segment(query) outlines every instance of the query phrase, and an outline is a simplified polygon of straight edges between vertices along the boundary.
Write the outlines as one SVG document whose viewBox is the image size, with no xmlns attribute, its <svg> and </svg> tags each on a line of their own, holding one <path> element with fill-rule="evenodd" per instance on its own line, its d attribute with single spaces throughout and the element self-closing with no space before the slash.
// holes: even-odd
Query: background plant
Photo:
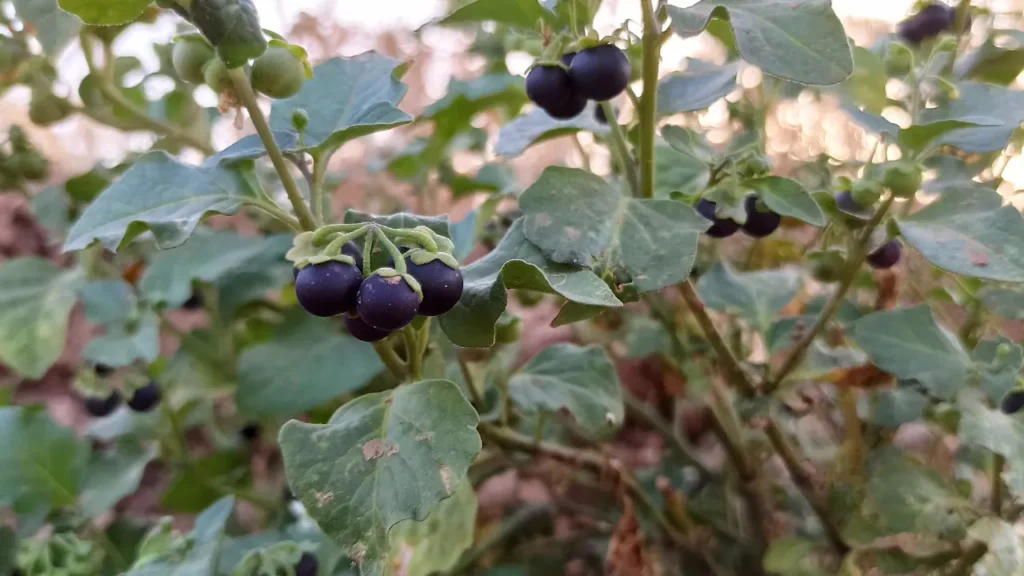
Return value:
<svg viewBox="0 0 1024 576">
<path fill-rule="evenodd" d="M 250 0 L 147 1 L 43 0 L 2 5 L 4 82 L 30 87 L 29 120 L 44 126 L 78 114 L 123 131 L 156 134 L 152 150 L 37 191 L 50 166 L 23 131 L 13 126 L 0 153 L 4 190 L 25 195 L 65 255 L 0 263 L 0 358 L 15 377 L 0 408 L 0 503 L 9 521 L 0 533 L 0 573 L 25 574 L 891 574 L 1020 574 L 1024 560 L 1020 518 L 1024 350 L 1014 341 L 1024 271 L 1024 224 L 1004 172 L 1021 147 L 1021 12 L 961 3 L 920 5 L 896 32 L 870 47 L 855 46 L 826 0 L 704 0 L 688 8 L 640 0 L 642 20 L 596 32 L 597 0 L 459 2 L 436 26 L 466 27 L 488 66 L 481 78 L 451 82 L 447 94 L 414 118 L 401 110 L 409 64 L 374 52 L 311 63 L 306 49 L 262 26 Z M 379 215 L 332 206 L 330 161 L 346 143 L 409 124 L 419 137 L 379 168 L 417 190 L 410 211 Z M 845 160 L 823 155 L 801 164 L 777 152 L 769 117 L 782 106 L 809 100 L 834 102 L 867 133 L 873 149 Z M 82 435 L 56 423 L 45 408 L 11 402 L 61 356 L 71 311 L 79 301 L 89 322 L 103 329 L 86 345 L 71 388 L 94 419 Z M 174 17 L 183 32 L 172 45 L 156 45 L 160 68 L 138 81 L 139 61 L 116 55 L 115 40 L 126 26 Z M 498 519 L 477 522 L 478 493 L 507 471 L 546 487 L 539 503 L 512 502 Z M 509 160 L 554 137 L 580 148 L 578 167 L 552 166 L 522 188 Z M 542 303 L 560 305 L 552 325 L 572 326 L 575 338 L 518 361 L 532 326 L 515 317 Z M 147 473 L 164 477 L 160 510 L 197 515 L 190 529 L 120 513 Z M 659 53 L 667 40 L 708 33 L 728 57 L 667 74 Z M 59 81 L 52 58 L 76 42 L 90 70 L 73 95 Z M 725 97 L 733 134 L 718 145 L 693 118 Z M 210 130 L 220 115 L 249 120 L 256 132 L 218 151 Z M 458 223 L 434 214 L 443 191 L 481 197 L 478 207 Z M 527 51 L 536 61 L 523 80 L 504 66 L 509 51 Z M 242 215 L 255 235 L 213 225 L 209 214 Z M 643 460 L 631 435 L 660 435 L 657 459 Z M 476 123 L 484 113 L 508 120 L 494 142 Z M 192 309 L 207 321 L 202 329 L 183 330 L 171 316 Z M 198 105 L 198 84 L 214 89 L 218 108 Z M 658 385 L 645 385 L 630 364 L 656 372 Z M 763 78 L 752 87 L 736 78 L 756 66 Z M 475 173 L 460 172 L 463 154 L 481 160 Z M 151 100 L 148 81 L 174 86 Z"/>
</svg>

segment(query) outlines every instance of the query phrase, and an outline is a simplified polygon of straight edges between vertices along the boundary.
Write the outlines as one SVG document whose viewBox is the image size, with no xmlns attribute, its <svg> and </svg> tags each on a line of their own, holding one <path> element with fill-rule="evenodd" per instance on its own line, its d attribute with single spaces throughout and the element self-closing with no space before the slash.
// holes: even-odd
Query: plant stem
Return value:
<svg viewBox="0 0 1024 576">
<path fill-rule="evenodd" d="M 841 306 L 846 294 L 852 286 L 868 254 L 869 244 L 873 232 L 882 221 L 893 204 L 895 197 L 890 196 L 875 213 L 858 238 L 848 260 L 846 269 L 839 286 L 818 317 L 815 323 L 791 350 L 774 376 L 766 379 L 763 388 L 765 394 L 771 394 L 803 360 L 810 346 Z"/>
<path fill-rule="evenodd" d="M 228 71 L 237 95 L 247 110 L 257 132 L 267 151 L 273 165 L 276 170 L 299 222 L 305 230 L 311 231 L 317 229 L 317 223 L 305 201 L 289 169 L 288 162 L 276 142 L 267 121 L 259 107 L 258 102 L 243 68 L 236 68 Z"/>
<path fill-rule="evenodd" d="M 93 59 L 92 49 L 93 43 L 85 34 L 81 34 L 79 40 L 90 74 L 94 77 L 96 86 L 105 97 L 114 104 L 120 107 L 148 130 L 163 136 L 181 141 L 208 155 L 213 155 L 215 151 L 212 146 L 195 135 L 151 116 L 145 111 L 140 109 L 132 102 L 127 99 L 113 83 L 109 75 L 98 69 Z M 108 59 L 104 64 L 106 70 L 112 71 L 112 61 Z M 92 119 L 99 119 L 96 114 L 88 114 Z"/>
<path fill-rule="evenodd" d="M 631 416 L 645 423 L 664 438 L 676 452 L 693 466 L 706 478 L 713 478 L 718 475 L 711 471 L 695 452 L 693 447 L 683 440 L 670 423 L 666 421 L 627 391 L 624 397 L 626 408 Z"/>
<path fill-rule="evenodd" d="M 654 193 L 655 177 L 654 165 L 655 151 L 658 75 L 659 71 L 661 40 L 661 28 L 655 15 L 652 0 L 640 0 L 643 14 L 642 57 L 642 70 L 643 92 L 641 96 L 640 119 L 640 150 L 641 196 L 645 198 L 652 198 Z"/>
<path fill-rule="evenodd" d="M 459 365 L 462 375 L 471 394 L 474 406 L 479 410 L 485 409 L 486 405 L 482 392 L 478 387 L 476 381 L 471 372 L 463 354 L 457 349 L 455 355 L 458 360 Z"/>
<path fill-rule="evenodd" d="M 395 378 L 404 382 L 407 376 L 407 371 L 405 363 L 401 360 L 392 347 L 388 339 L 373 344 L 376 351 L 385 365 Z"/>
<path fill-rule="evenodd" d="M 1002 471 L 1005 465 L 1005 457 L 997 453 L 993 453 L 990 465 L 989 475 L 990 485 L 990 511 L 997 517 L 1002 517 L 1003 497 Z"/>
<path fill-rule="evenodd" d="M 419 353 L 419 337 L 414 328 L 410 325 L 402 330 L 406 351 L 406 355 L 408 362 L 409 375 L 412 381 L 418 381 L 422 379 L 422 357 Z"/>
<path fill-rule="evenodd" d="M 634 163 L 628 149 L 626 137 L 614 114 L 612 106 L 607 102 L 600 103 L 604 111 L 609 125 L 611 129 L 611 144 L 610 151 L 622 169 L 633 196 L 639 196 L 640 188 L 639 180 Z"/>
<path fill-rule="evenodd" d="M 323 187 L 328 163 L 327 159 L 319 154 L 313 154 L 313 172 L 310 181 L 310 195 L 313 214 L 318 223 L 325 222 L 326 205 L 326 200 Z"/>
<path fill-rule="evenodd" d="M 846 452 L 845 453 L 844 470 L 859 483 L 864 479 L 864 469 L 866 454 L 863 438 L 863 426 L 857 411 L 857 390 L 846 386 L 839 388 L 839 403 L 843 415 Z"/>
<path fill-rule="evenodd" d="M 730 384 L 738 388 L 745 396 L 750 397 L 756 396 L 757 392 L 753 384 L 714 325 L 706 310 L 705 306 L 699 297 L 690 281 L 686 280 L 678 285 L 678 289 L 685 303 L 693 314 L 709 342 L 716 353 Z"/>
</svg>

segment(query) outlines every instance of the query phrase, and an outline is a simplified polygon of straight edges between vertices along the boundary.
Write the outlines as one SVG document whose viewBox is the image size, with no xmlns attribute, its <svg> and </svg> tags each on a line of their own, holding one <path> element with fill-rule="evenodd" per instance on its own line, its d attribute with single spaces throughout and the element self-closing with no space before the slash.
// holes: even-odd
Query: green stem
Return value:
<svg viewBox="0 0 1024 576">
<path fill-rule="evenodd" d="M 324 248 L 323 253 L 328 256 L 334 256 L 338 255 L 347 243 L 360 238 L 367 234 L 371 229 L 371 225 L 365 225 L 358 229 L 348 233 L 341 234 L 335 238 Z M 357 266 L 362 263 L 356 263 Z"/>
<path fill-rule="evenodd" d="M 395 244 L 386 236 L 384 231 L 378 228 L 374 232 L 376 237 L 388 252 L 392 259 L 394 266 L 394 270 L 403 275 L 407 273 L 407 266 L 403 255 Z"/>
<path fill-rule="evenodd" d="M 283 210 L 271 201 L 265 200 L 253 200 L 246 203 L 249 205 L 264 211 L 272 217 L 286 225 L 294 231 L 299 232 L 303 230 L 297 219 Z"/>
<path fill-rule="evenodd" d="M 381 342 L 374 343 L 374 347 L 382 361 L 394 377 L 400 381 L 405 381 L 407 374 L 406 365 L 397 354 L 392 347 L 389 340 L 385 340 Z"/>
<path fill-rule="evenodd" d="M 457 349 L 455 353 L 462 375 L 471 394 L 474 406 L 480 411 L 486 408 L 486 403 L 484 399 L 483 394 L 471 372 L 463 354 Z"/>
<path fill-rule="evenodd" d="M 747 397 L 753 397 L 757 395 L 756 389 L 715 326 L 707 312 L 704 304 L 700 299 L 691 282 L 687 280 L 678 285 L 678 289 L 685 303 L 693 314 L 716 354 L 730 384 L 736 387 Z"/>
<path fill-rule="evenodd" d="M 774 376 L 765 380 L 764 389 L 765 394 L 771 394 L 803 360 L 810 346 L 841 306 L 846 295 L 852 286 L 868 254 L 872 233 L 881 223 L 893 204 L 895 197 L 890 197 L 881 206 L 863 230 L 850 254 L 842 279 L 837 289 L 820 314 L 812 327 L 791 350 Z"/>
<path fill-rule="evenodd" d="M 371 232 L 367 233 L 364 241 L 363 250 L 363 255 L 362 270 L 364 278 L 370 276 L 372 269 L 372 254 L 374 242 L 377 233 Z"/>
<path fill-rule="evenodd" d="M 654 194 L 655 180 L 654 164 L 655 160 L 655 150 L 658 76 L 659 72 L 661 38 L 661 28 L 656 17 L 652 0 L 640 0 L 643 14 L 642 57 L 642 71 L 643 91 L 641 97 L 640 120 L 640 152 L 641 196 L 645 198 L 652 198 Z"/>
<path fill-rule="evenodd" d="M 311 231 L 317 228 L 317 222 L 305 201 L 289 168 L 288 162 L 274 139 L 272 132 L 261 110 L 244 69 L 240 67 L 228 71 L 236 93 L 249 113 L 252 122 L 267 151 L 273 165 L 276 170 L 299 222 L 303 229 Z"/>
<path fill-rule="evenodd" d="M 622 169 L 627 181 L 633 196 L 640 196 L 639 180 L 634 163 L 628 149 L 626 137 L 614 114 L 612 106 L 608 102 L 604 102 L 599 105 L 603 108 L 611 130 L 610 136 L 611 144 L 610 151 Z"/>
<path fill-rule="evenodd" d="M 409 374 L 412 381 L 418 381 L 422 380 L 422 357 L 419 353 L 419 336 L 414 327 L 410 325 L 404 328 L 402 332 L 405 344 L 408 361 Z"/>
<path fill-rule="evenodd" d="M 1003 503 L 1002 472 L 1006 462 L 1004 456 L 993 452 L 989 471 L 990 489 L 990 510 L 996 517 L 1001 517 Z"/>
<path fill-rule="evenodd" d="M 329 242 L 330 237 L 339 234 L 346 234 L 363 228 L 372 226 L 372 224 L 363 222 L 362 223 L 342 224 L 332 224 L 323 226 L 317 229 L 313 236 L 312 241 L 313 245 L 320 246 Z"/>
<path fill-rule="evenodd" d="M 428 234 L 419 230 L 401 229 L 397 229 L 381 225 L 379 227 L 381 231 L 397 238 L 409 239 L 418 244 L 429 252 L 438 253 L 438 246 L 432 237 Z"/>
<path fill-rule="evenodd" d="M 215 151 L 210 144 L 194 135 L 166 122 L 156 119 L 127 99 L 113 83 L 107 70 L 112 71 L 113 62 L 109 60 L 104 63 L 105 70 L 100 71 L 93 60 L 92 47 L 92 40 L 84 33 L 80 35 L 80 43 L 90 74 L 94 77 L 96 86 L 109 101 L 121 108 L 147 129 L 162 136 L 182 141 L 207 155 L 213 155 Z M 95 120 L 98 116 L 89 114 Z"/>
<path fill-rule="evenodd" d="M 314 218 L 319 222 L 325 222 L 326 206 L 326 196 L 324 188 L 324 184 L 328 162 L 327 158 L 316 152 L 313 156 L 313 172 L 310 185 L 311 189 L 311 201 Z"/>
</svg>

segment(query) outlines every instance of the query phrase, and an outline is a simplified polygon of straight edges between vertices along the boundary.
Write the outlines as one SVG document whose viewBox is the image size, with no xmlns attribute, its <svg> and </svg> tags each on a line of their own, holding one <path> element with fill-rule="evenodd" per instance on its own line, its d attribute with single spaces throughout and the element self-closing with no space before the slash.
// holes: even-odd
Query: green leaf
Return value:
<svg viewBox="0 0 1024 576">
<path fill-rule="evenodd" d="M 603 348 L 598 346 L 580 347 L 568 344 L 549 346 L 528 363 L 508 381 L 509 398 L 526 414 L 556 414 L 564 410 L 571 414 L 578 424 L 584 429 L 598 437 L 607 437 L 621 426 L 624 420 L 623 393 L 615 367 Z"/>
<path fill-rule="evenodd" d="M 304 148 L 319 151 L 333 151 L 353 139 L 406 124 L 412 121 L 411 117 L 397 108 L 407 91 L 407 86 L 399 82 L 408 64 L 371 52 L 352 58 L 333 58 L 315 67 L 313 79 L 305 83 L 301 91 L 291 99 L 275 101 L 272 107 L 270 125 L 275 131 L 294 132 L 292 117 L 295 110 L 304 110 L 309 116 L 308 126 L 303 135 Z"/>
<path fill-rule="evenodd" d="M 922 418 L 929 403 L 929 399 L 919 391 L 909 388 L 897 388 L 877 391 L 871 401 L 870 413 L 867 420 L 880 426 L 893 429 Z"/>
<path fill-rule="evenodd" d="M 245 271 L 251 271 L 253 261 L 265 262 L 267 255 L 282 261 L 291 244 L 291 235 L 277 235 L 265 237 L 242 236 L 233 231 L 223 230 L 199 230 L 188 241 L 175 249 L 156 253 L 139 282 L 139 289 L 146 299 L 154 303 L 165 303 L 172 307 L 179 307 L 191 297 L 193 280 L 215 283 Z"/>
<path fill-rule="evenodd" d="M 132 286 L 122 280 L 105 280 L 87 283 L 79 288 L 78 294 L 84 306 L 86 319 L 93 323 L 106 325 L 123 323 L 136 316 L 138 304 Z"/>
<path fill-rule="evenodd" d="M 1003 480 L 1017 498 L 1024 497 L 1024 461 L 1019 457 L 1024 451 L 1024 422 L 1000 411 L 988 408 L 984 400 L 976 391 L 962 393 L 959 399 L 960 414 L 959 429 L 959 438 L 961 442 L 976 445 L 1006 457 L 1007 466 L 1002 474 Z"/>
<path fill-rule="evenodd" d="M 14 573 L 14 569 L 18 567 L 16 565 L 18 546 L 18 535 L 10 526 L 4 525 L 0 527 L 0 573 Z"/>
<path fill-rule="evenodd" d="M 209 506 L 220 498 L 225 488 L 230 488 L 247 469 L 249 464 L 249 457 L 245 452 L 222 450 L 196 459 L 186 468 L 179 469 L 174 475 L 165 489 L 160 502 L 162 508 L 181 513 L 197 513 Z"/>
<path fill-rule="evenodd" d="M 877 54 L 858 46 L 854 46 L 853 51 L 855 66 L 852 76 L 844 82 L 834 87 L 833 90 L 848 101 L 864 107 L 865 110 L 873 114 L 880 114 L 887 104 L 886 85 L 888 79 L 883 61 Z"/>
<path fill-rule="evenodd" d="M 832 10 L 830 0 L 703 0 L 687 8 L 668 6 L 674 32 L 685 38 L 697 35 L 705 29 L 713 18 L 723 19 L 727 18 L 735 35 L 736 45 L 743 58 L 771 75 L 809 85 L 832 85 L 845 81 L 854 71 L 854 62 L 842 23 Z"/>
<path fill-rule="evenodd" d="M 823 573 L 823 568 L 827 565 L 828 551 L 819 544 L 809 540 L 793 537 L 786 537 L 772 541 L 766 553 L 762 563 L 764 568 L 768 573 L 783 576 L 817 576 Z"/>
<path fill-rule="evenodd" d="M 65 236 L 71 225 L 70 216 L 70 203 L 68 195 L 61 186 L 47 186 L 32 196 L 32 211 L 37 222 L 44 228 L 51 239 L 61 239 Z"/>
<path fill-rule="evenodd" d="M 52 421 L 44 409 L 15 407 L 0 408 L 0 437 L 3 441 L 0 445 L 0 504 L 10 506 L 20 501 L 44 502 L 55 508 L 74 505 L 82 487 L 90 451 L 88 444 L 76 436 L 73 430 L 59 426 Z"/>
<path fill-rule="evenodd" d="M 994 40 L 1001 40 L 1000 36 L 1005 36 L 996 31 L 978 48 L 959 59 L 954 66 L 954 74 L 961 78 L 968 78 L 975 81 L 1006 86 L 1012 84 L 1017 77 L 1024 69 L 1024 51 L 1019 42 L 1017 47 L 1004 48 L 996 46 Z"/>
<path fill-rule="evenodd" d="M 988 551 L 973 567 L 973 574 L 988 576 L 1010 576 L 1022 573 L 1024 569 L 1024 541 L 1014 525 L 999 518 L 987 517 L 976 521 L 968 530 L 968 535 L 971 540 L 982 542 L 987 545 Z"/>
<path fill-rule="evenodd" d="M 226 538 L 225 531 L 235 505 L 234 497 L 230 496 L 221 499 L 205 510 L 198 516 L 190 540 L 193 544 L 188 550 L 184 557 L 174 554 L 130 571 L 125 576 L 183 576 L 212 575 L 216 569 L 220 550 Z"/>
<path fill-rule="evenodd" d="M 839 107 L 849 115 L 854 122 L 863 128 L 871 132 L 878 134 L 887 135 L 893 138 L 898 138 L 901 134 L 901 128 L 878 114 L 871 113 L 849 105 L 843 105 Z"/>
<path fill-rule="evenodd" d="M 602 4 L 602 0 L 542 0 L 542 6 L 551 11 L 556 15 L 568 30 L 573 31 L 580 36 L 584 35 L 593 22 L 595 16 Z"/>
<path fill-rule="evenodd" d="M 153 0 L 59 0 L 60 8 L 78 17 L 87 24 L 103 26 L 108 26 L 124 24 L 133 21 L 151 4 Z"/>
<path fill-rule="evenodd" d="M 948 186 L 937 201 L 909 216 L 897 219 L 904 238 L 930 262 L 941 269 L 964 276 L 1011 282 L 1024 282 L 1024 219 L 1019 211 L 1011 205 L 1003 206 L 1000 194 L 991 189 L 976 185 L 965 184 L 958 187 Z"/>
<path fill-rule="evenodd" d="M 971 361 L 955 336 L 937 323 L 927 304 L 910 308 L 903 308 L 873 313 L 851 324 L 851 337 L 868 355 L 872 362 L 880 369 L 902 380 L 917 380 L 929 388 L 932 394 L 941 398 L 952 398 L 958 390 L 965 386 Z"/>
<path fill-rule="evenodd" d="M 705 304 L 710 308 L 720 312 L 739 316 L 760 332 L 765 333 L 781 310 L 795 297 L 801 286 L 801 278 L 798 270 L 791 268 L 784 268 L 773 270 L 761 270 L 750 272 L 737 272 L 727 262 L 722 262 L 701 276 L 698 285 L 698 292 Z"/>
<path fill-rule="evenodd" d="M 77 271 L 64 271 L 45 259 L 26 258 L 7 261 L 0 265 L 0 359 L 11 369 L 27 378 L 39 380 L 57 360 L 64 349 L 69 314 L 76 300 L 76 289 L 82 278 Z"/>
<path fill-rule="evenodd" d="M 736 89 L 736 79 L 740 64 L 736 61 L 719 66 L 696 60 L 690 60 L 685 71 L 667 76 L 660 81 L 658 87 L 658 100 L 657 104 L 659 117 L 680 113 L 704 110 Z"/>
<path fill-rule="evenodd" d="M 476 0 L 457 9 L 439 22 L 443 25 L 461 24 L 479 22 L 494 22 L 519 28 L 533 30 L 538 22 L 543 20 L 551 24 L 557 23 L 557 19 L 553 13 L 543 8 L 538 0 Z"/>
<path fill-rule="evenodd" d="M 489 74 L 467 81 L 452 79 L 449 83 L 447 91 L 443 98 L 426 107 L 421 114 L 422 118 L 430 119 L 440 124 L 453 124 L 466 123 L 478 113 L 499 106 L 514 109 L 526 102 L 524 81 L 522 77 L 508 74 Z"/>
<path fill-rule="evenodd" d="M 998 129 L 994 134 L 1006 134 L 1009 140 L 1008 128 L 1016 128 L 1024 119 L 1024 93 L 999 86 L 969 82 L 957 83 L 957 97 L 936 107 L 923 110 L 916 125 L 901 131 L 900 141 L 914 149 L 923 149 L 936 139 L 954 130 L 958 132 L 957 139 L 971 141 L 976 138 L 990 141 L 987 146 L 992 147 L 993 129 Z M 982 136 L 972 136 L 973 130 L 982 130 Z M 1007 142 L 1003 141 L 999 149 L 1006 146 Z"/>
<path fill-rule="evenodd" d="M 581 170 L 553 167 L 547 169 L 537 181 L 520 196 L 520 207 L 524 213 L 524 233 L 527 239 L 541 249 L 549 259 L 567 264 L 590 267 L 597 261 L 605 270 L 625 271 L 640 292 L 654 291 L 680 282 L 688 277 L 696 255 L 698 237 L 710 224 L 687 205 L 670 200 L 635 199 L 623 196 L 618 190 L 594 174 Z"/>
<path fill-rule="evenodd" d="M 710 179 L 710 170 L 708 165 L 690 155 L 664 145 L 657 145 L 655 152 L 655 168 L 656 178 L 654 195 L 655 199 L 672 199 L 679 195 L 686 197 L 697 195 L 705 189 Z"/>
<path fill-rule="evenodd" d="M 1010 390 L 1014 388 L 1024 366 L 1024 348 L 1003 337 L 996 338 L 983 340 L 978 343 L 973 353 L 975 376 L 979 381 L 981 388 L 993 403 L 998 403 Z M 1007 353 L 1002 355 L 999 348 L 1005 346 Z"/>
<path fill-rule="evenodd" d="M 383 370 L 383 366 L 370 345 L 338 332 L 334 324 L 326 320 L 314 318 L 300 310 L 289 316 L 270 342 L 247 349 L 240 358 L 236 400 L 240 411 L 247 414 L 288 416 L 315 408 L 341 395 L 359 390 Z"/>
<path fill-rule="evenodd" d="M 572 302 L 612 308 L 621 307 L 621 303 L 607 285 L 589 269 L 548 262 L 537 247 L 527 241 L 523 233 L 523 222 L 521 218 L 514 223 L 500 243 L 491 253 L 463 269 L 464 289 L 460 302 L 454 309 L 441 317 L 440 322 L 445 333 L 452 342 L 462 347 L 489 347 L 495 344 L 495 325 L 507 305 L 507 289 L 521 289 L 560 295 Z"/>
<path fill-rule="evenodd" d="M 148 449 L 138 444 L 123 441 L 109 451 L 95 453 L 89 463 L 79 502 L 81 511 L 86 518 L 94 518 L 113 508 L 120 500 L 136 491 L 140 485 L 145 467 L 158 456 L 155 449 Z"/>
<path fill-rule="evenodd" d="M 373 215 L 350 209 L 345 212 L 344 223 L 349 224 L 364 223 L 371 222 L 397 229 L 410 229 L 422 226 L 429 228 L 434 232 L 446 238 L 451 238 L 450 224 L 447 215 L 437 216 L 422 216 L 405 212 L 388 215 Z"/>
<path fill-rule="evenodd" d="M 454 566 L 463 552 L 473 544 L 477 511 L 477 497 L 470 482 L 462 482 L 451 497 L 441 502 L 424 521 L 405 520 L 397 524 L 389 533 L 391 565 L 393 572 L 405 576 L 428 576 L 432 574 L 446 572 Z"/>
<path fill-rule="evenodd" d="M 342 546 L 358 565 L 363 576 L 383 576 L 389 572 L 386 564 L 390 552 L 389 531 L 401 521 L 411 519 L 422 521 L 444 500 L 452 496 L 464 480 L 469 466 L 482 448 L 477 430 L 477 413 L 454 384 L 441 379 L 404 385 L 392 391 L 362 396 L 339 409 L 326 425 L 312 425 L 290 420 L 281 430 L 279 438 L 289 485 L 324 532 Z"/>
<path fill-rule="evenodd" d="M 49 55 L 55 55 L 62 51 L 77 35 L 81 24 L 78 18 L 61 10 L 57 0 L 14 0 L 14 6 L 18 18 L 32 28 L 44 51 Z M 95 0 L 94 3 L 101 3 Z"/>
<path fill-rule="evenodd" d="M 1024 320 L 1024 286 L 1014 285 L 987 285 L 981 291 L 978 296 L 990 312 L 1008 320 Z"/>
<path fill-rule="evenodd" d="M 797 219 L 817 227 L 824 227 L 828 221 L 818 205 L 807 191 L 797 181 L 775 176 L 767 177 L 744 181 L 745 185 L 758 191 L 760 197 L 771 210 L 781 215 Z"/>
<path fill-rule="evenodd" d="M 610 126 L 598 122 L 594 116 L 592 104 L 586 110 L 574 118 L 566 120 L 555 119 L 539 108 L 519 117 L 505 125 L 499 132 L 494 149 L 496 155 L 508 158 L 518 157 L 533 145 L 558 137 L 572 134 L 582 131 L 589 131 L 602 137 L 610 133 Z"/>
<path fill-rule="evenodd" d="M 151 231 L 159 249 L 173 248 L 185 242 L 203 216 L 208 213 L 233 214 L 243 205 L 254 200 L 238 173 L 218 167 L 198 167 L 179 163 L 164 152 L 151 152 L 139 159 L 122 177 L 103 192 L 85 211 L 69 233 L 64 246 L 64 251 L 81 250 L 97 240 L 107 248 L 116 251 L 147 229 Z"/>
<path fill-rule="evenodd" d="M 83 353 L 83 359 L 93 364 L 101 364 L 116 368 L 128 366 L 139 360 L 149 363 L 155 361 L 159 355 L 159 320 L 155 313 L 147 311 L 131 327 L 112 325 L 107 327 L 106 334 L 89 342 Z"/>
<path fill-rule="evenodd" d="M 698 133 L 692 129 L 679 126 L 669 125 L 662 128 L 662 135 L 666 142 L 675 150 L 708 165 L 716 164 L 721 158 L 717 151 L 709 144 L 702 134 Z"/>
</svg>

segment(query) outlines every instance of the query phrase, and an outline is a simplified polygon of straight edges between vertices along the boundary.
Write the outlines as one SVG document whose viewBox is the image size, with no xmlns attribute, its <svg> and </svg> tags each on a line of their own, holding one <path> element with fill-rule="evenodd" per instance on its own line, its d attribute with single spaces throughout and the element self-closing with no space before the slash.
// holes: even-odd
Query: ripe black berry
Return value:
<svg viewBox="0 0 1024 576">
<path fill-rule="evenodd" d="M 162 396 L 161 390 L 156 382 L 151 381 L 146 386 L 136 389 L 132 396 L 127 403 L 132 410 L 138 412 L 148 412 L 154 409 L 160 401 Z"/>
<path fill-rule="evenodd" d="M 926 39 L 933 37 L 950 28 L 955 22 L 956 12 L 954 8 L 942 4 L 936 3 L 924 7 L 921 11 L 900 23 L 897 32 L 903 39 L 912 44 L 917 44 Z"/>
<path fill-rule="evenodd" d="M 1016 389 L 1009 392 L 1003 399 L 1001 404 L 1001 408 L 1004 413 L 1012 415 L 1017 413 L 1024 409 L 1024 390 L 1020 389 Z"/>
<path fill-rule="evenodd" d="M 461 271 L 450 267 L 440 260 L 435 260 L 423 265 L 418 265 L 410 261 L 408 265 L 408 273 L 420 283 L 423 296 L 418 312 L 422 316 L 439 316 L 451 310 L 458 303 L 463 291 L 463 276 Z"/>
<path fill-rule="evenodd" d="M 775 231 L 781 223 L 781 216 L 771 211 L 762 211 L 758 209 L 758 196 L 750 195 L 745 200 L 745 208 L 747 216 L 747 220 L 742 227 L 745 233 L 752 237 L 759 238 L 767 237 Z"/>
<path fill-rule="evenodd" d="M 295 567 L 294 571 L 296 576 L 316 576 L 319 568 L 316 556 L 308 552 L 304 552 Z"/>
<path fill-rule="evenodd" d="M 587 102 L 586 98 L 576 92 L 570 92 L 569 96 L 565 102 L 558 106 L 544 108 L 548 115 L 559 120 L 567 120 L 576 117 L 585 110 Z"/>
<path fill-rule="evenodd" d="M 896 265 L 900 260 L 902 251 L 900 242 L 894 239 L 879 248 L 867 256 L 867 262 L 872 268 L 879 269 L 889 269 Z"/>
<path fill-rule="evenodd" d="M 257 441 L 261 435 L 261 427 L 259 423 L 248 423 L 239 430 L 240 437 L 245 441 L 251 443 Z"/>
<path fill-rule="evenodd" d="M 547 109 L 557 109 L 563 105 L 573 92 L 568 73 L 560 66 L 540 65 L 533 68 L 526 77 L 526 89 L 529 99 L 542 108 Z"/>
<path fill-rule="evenodd" d="M 416 317 L 420 302 L 419 296 L 400 275 L 386 278 L 375 274 L 363 282 L 359 289 L 356 308 L 360 317 L 369 325 L 380 330 L 389 331 L 397 330 L 409 324 Z"/>
<path fill-rule="evenodd" d="M 353 242 L 347 242 L 342 248 L 341 253 L 348 256 L 352 257 L 355 261 L 357 266 L 360 266 L 363 258 L 362 250 Z"/>
<path fill-rule="evenodd" d="M 99 418 L 107 416 L 114 412 L 122 402 L 122 395 L 115 389 L 108 397 L 104 398 L 89 396 L 84 399 L 84 406 L 86 410 L 91 416 Z"/>
<path fill-rule="evenodd" d="M 351 335 L 358 340 L 365 342 L 372 343 L 380 341 L 386 338 L 390 335 L 390 331 L 379 330 L 364 322 L 359 316 L 347 315 L 344 318 L 344 324 Z"/>
<path fill-rule="evenodd" d="M 108 376 L 114 372 L 114 368 L 105 364 L 99 363 L 94 366 L 94 370 L 97 376 L 102 377 Z"/>
<path fill-rule="evenodd" d="M 295 286 L 297 299 L 304 309 L 311 314 L 321 317 L 329 317 L 351 311 L 355 308 L 357 295 L 363 279 L 360 269 L 356 266 L 336 261 L 331 261 L 307 266 L 296 275 Z"/>
<path fill-rule="evenodd" d="M 834 196 L 837 207 L 842 211 L 851 214 L 863 215 L 869 212 L 865 208 L 854 201 L 850 191 L 842 191 Z"/>
<path fill-rule="evenodd" d="M 562 55 L 561 60 L 562 64 L 567 67 L 570 67 L 576 55 L 576 52 L 570 52 Z"/>
<path fill-rule="evenodd" d="M 573 58 L 569 73 L 573 88 L 584 97 L 596 101 L 607 101 L 621 94 L 629 84 L 631 73 L 631 66 L 628 58 L 620 49 L 612 45 L 603 45 L 581 51 Z"/>
<path fill-rule="evenodd" d="M 197 310 L 202 309 L 204 305 L 204 301 L 201 293 L 195 290 L 190 297 L 182 306 L 183 309 L 188 310 Z"/>
<path fill-rule="evenodd" d="M 697 211 L 707 219 L 713 222 L 712 226 L 704 234 L 714 238 L 726 238 L 733 235 L 741 227 L 738 223 L 731 219 L 726 219 L 718 218 L 716 214 L 716 204 L 706 199 L 701 199 L 696 206 Z"/>
</svg>

